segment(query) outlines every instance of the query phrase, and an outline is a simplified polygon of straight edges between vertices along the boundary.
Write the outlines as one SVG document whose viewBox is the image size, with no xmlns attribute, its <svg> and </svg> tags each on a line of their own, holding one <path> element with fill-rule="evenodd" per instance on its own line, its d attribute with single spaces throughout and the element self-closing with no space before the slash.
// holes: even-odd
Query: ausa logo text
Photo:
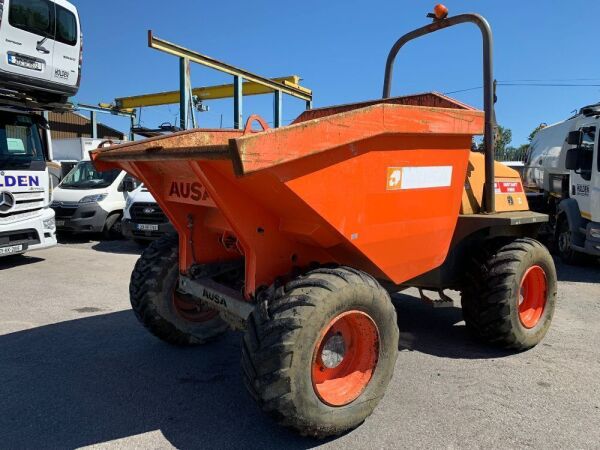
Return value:
<svg viewBox="0 0 600 450">
<path fill-rule="evenodd" d="M 223 297 L 216 293 L 211 291 L 204 288 L 202 292 L 202 296 L 203 298 L 212 302 L 216 304 L 221 305 L 227 308 L 227 303 L 224 297 Z"/>
<path fill-rule="evenodd" d="M 170 200 L 184 203 L 197 204 L 212 205 L 212 201 L 205 187 L 200 182 L 182 181 L 172 181 L 168 188 L 167 194 Z"/>
</svg>

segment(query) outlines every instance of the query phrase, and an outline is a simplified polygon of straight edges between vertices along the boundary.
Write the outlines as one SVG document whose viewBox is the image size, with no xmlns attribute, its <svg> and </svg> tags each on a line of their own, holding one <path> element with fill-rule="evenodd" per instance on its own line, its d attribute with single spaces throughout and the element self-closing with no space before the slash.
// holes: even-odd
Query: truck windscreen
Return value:
<svg viewBox="0 0 600 450">
<path fill-rule="evenodd" d="M 0 112 L 0 170 L 15 170 L 19 169 L 24 170 L 28 169 L 37 170 L 45 166 L 43 146 L 39 127 L 32 117 L 26 114 L 4 112 Z"/>
</svg>

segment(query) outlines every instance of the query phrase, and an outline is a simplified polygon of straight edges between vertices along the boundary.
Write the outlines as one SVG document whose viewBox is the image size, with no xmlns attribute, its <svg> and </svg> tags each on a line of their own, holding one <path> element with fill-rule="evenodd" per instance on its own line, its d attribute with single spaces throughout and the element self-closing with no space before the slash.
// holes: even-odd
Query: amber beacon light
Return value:
<svg viewBox="0 0 600 450">
<path fill-rule="evenodd" d="M 449 13 L 448 9 L 445 5 L 441 4 L 437 4 L 434 8 L 434 14 L 436 19 L 439 20 L 445 19 L 448 15 Z"/>
</svg>

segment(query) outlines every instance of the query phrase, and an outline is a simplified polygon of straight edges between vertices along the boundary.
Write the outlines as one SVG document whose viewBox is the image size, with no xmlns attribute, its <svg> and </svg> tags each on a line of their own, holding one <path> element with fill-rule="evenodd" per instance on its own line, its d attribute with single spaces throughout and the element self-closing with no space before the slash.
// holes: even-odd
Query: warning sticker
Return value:
<svg viewBox="0 0 600 450">
<path fill-rule="evenodd" d="M 388 167 L 387 172 L 387 190 L 402 190 L 413 189 L 434 188 L 447 187 L 451 186 L 452 178 L 452 166 L 428 166 L 426 167 Z"/>
<path fill-rule="evenodd" d="M 495 194 L 506 194 L 519 193 L 523 192 L 523 188 L 521 182 L 495 182 Z"/>
</svg>

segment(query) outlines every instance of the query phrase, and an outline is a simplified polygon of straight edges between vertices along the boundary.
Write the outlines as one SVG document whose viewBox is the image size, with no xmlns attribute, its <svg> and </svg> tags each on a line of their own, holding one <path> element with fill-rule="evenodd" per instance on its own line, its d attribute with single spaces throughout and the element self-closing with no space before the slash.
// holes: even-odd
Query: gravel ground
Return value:
<svg viewBox="0 0 600 450">
<path fill-rule="evenodd" d="M 260 413 L 242 386 L 239 364 L 240 336 L 237 332 L 203 348 L 185 349 L 172 348 L 149 335 L 135 320 L 128 306 L 128 277 L 141 249 L 128 241 L 104 242 L 80 240 L 20 258 L 0 261 L 0 448 L 206 448 L 414 448 L 600 448 L 600 266 L 573 268 L 558 263 L 559 297 L 553 327 L 542 344 L 527 352 L 515 354 L 491 349 L 470 341 L 462 322 L 460 308 L 433 309 L 417 300 L 411 290 L 395 295 L 401 333 L 400 352 L 394 376 L 383 402 L 361 427 L 337 439 L 323 442 L 302 438 L 275 425 Z"/>
</svg>

